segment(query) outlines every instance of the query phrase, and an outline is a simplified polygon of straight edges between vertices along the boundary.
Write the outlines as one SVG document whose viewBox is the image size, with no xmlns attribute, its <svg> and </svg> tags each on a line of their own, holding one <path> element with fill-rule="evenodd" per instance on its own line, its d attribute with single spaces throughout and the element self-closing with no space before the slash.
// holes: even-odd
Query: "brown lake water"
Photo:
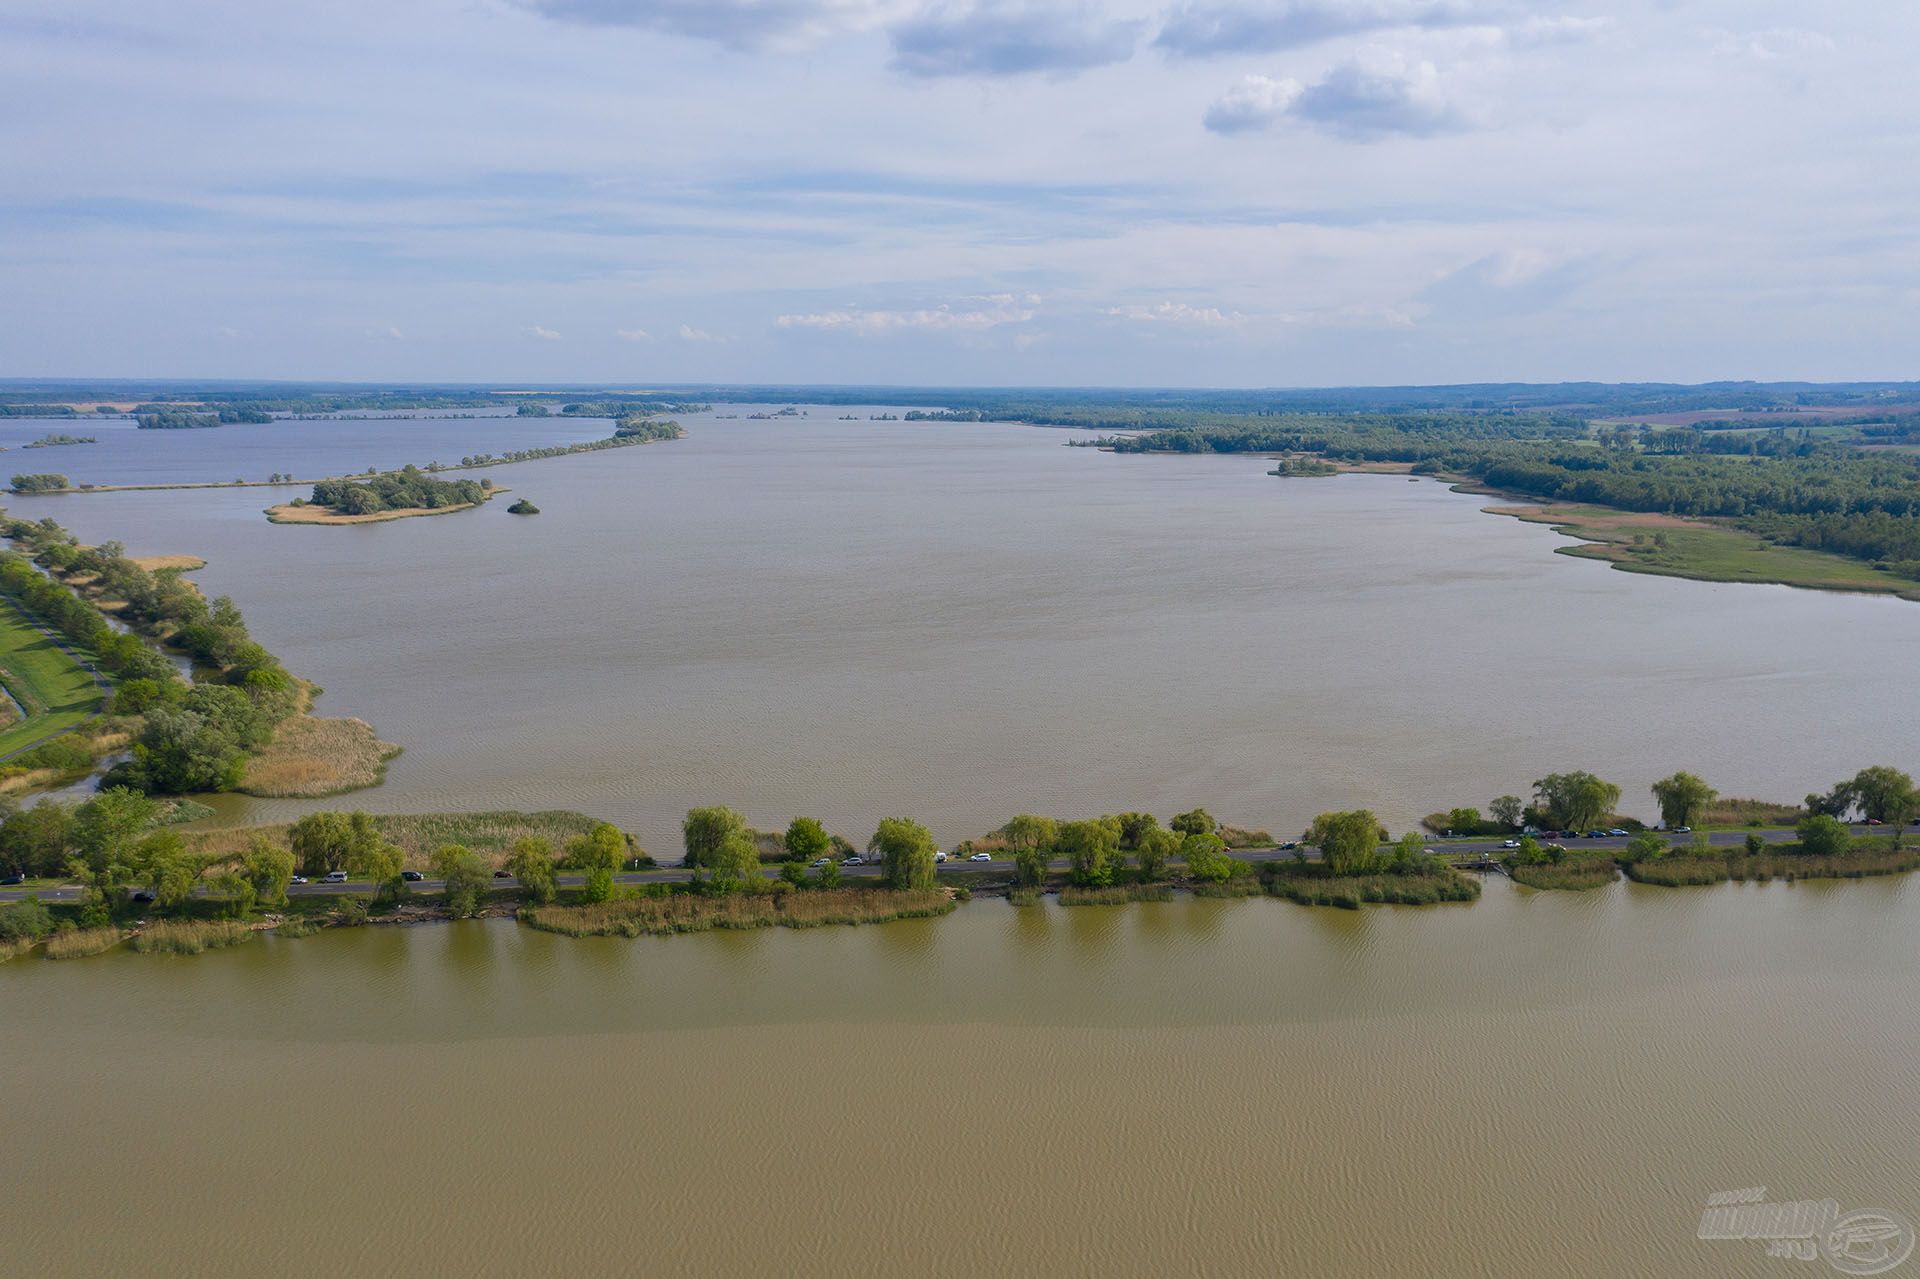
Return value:
<svg viewBox="0 0 1920 1279">
<path fill-rule="evenodd" d="M 1763 1185 L 1774 1199 L 1833 1198 L 1845 1209 L 1920 1210 L 1920 882 L 1888 881 L 1540 895 L 1497 881 L 1474 907 L 1339 912 L 1261 900 L 1068 909 L 978 900 L 945 919 L 859 928 L 580 942 L 494 922 L 340 932 L 180 960 L 133 955 L 0 965 L 0 1216 L 8 1273 L 64 1275 L 776 1273 L 1742 1276 L 1835 1273 L 1824 1264 L 1766 1258 L 1758 1245 L 1695 1238 L 1708 1194 Z"/>
<path fill-rule="evenodd" d="M 259 639 L 327 690 L 322 713 L 364 716 L 405 749 L 382 788 L 340 801 L 379 810 L 575 807 L 631 828 L 651 850 L 672 854 L 687 807 L 727 802 L 769 828 L 805 812 L 862 842 L 881 815 L 912 814 L 949 842 L 985 832 L 1017 812 L 1180 811 L 1199 803 L 1226 819 L 1291 835 L 1323 809 L 1369 806 L 1398 831 L 1433 809 L 1520 792 L 1547 771 L 1587 767 L 1623 784 L 1627 809 L 1651 818 L 1650 781 L 1685 766 L 1729 793 L 1793 800 L 1875 761 L 1912 762 L 1920 745 L 1920 696 L 1903 673 L 1920 647 L 1920 607 L 1904 601 L 1636 576 L 1550 552 L 1566 542 L 1547 529 L 1480 513 L 1485 500 L 1395 476 L 1276 481 L 1259 458 L 1117 456 L 1062 446 L 1074 433 L 1018 426 L 843 422 L 816 408 L 806 420 L 687 419 L 687 440 L 490 470 L 544 513 L 514 518 L 502 503 L 450 516 L 347 528 L 270 527 L 260 515 L 276 489 L 135 492 L 12 500 L 16 514 L 53 514 L 88 540 L 119 537 L 136 553 L 195 552 L 211 562 L 196 580 L 241 602 Z M 269 452 L 304 470 L 352 468 L 369 423 L 284 423 L 246 431 L 285 434 Z M 460 456 L 462 430 L 534 432 L 539 421 L 389 423 L 421 460 Z M 190 432 L 124 432 L 95 446 L 209 449 L 231 429 Z M 284 816 L 312 806 L 228 800 L 229 821 Z M 87 447 L 43 451 L 79 472 Z M 572 421 L 552 429 L 593 436 L 601 427 Z"/>
</svg>

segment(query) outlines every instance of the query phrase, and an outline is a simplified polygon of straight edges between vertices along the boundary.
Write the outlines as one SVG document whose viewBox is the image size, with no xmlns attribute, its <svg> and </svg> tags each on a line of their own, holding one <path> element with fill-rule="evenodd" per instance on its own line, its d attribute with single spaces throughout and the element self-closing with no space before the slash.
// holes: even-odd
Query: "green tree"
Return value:
<svg viewBox="0 0 1920 1279">
<path fill-rule="evenodd" d="M 1118 815 L 1120 827 L 1120 848 L 1129 851 L 1139 850 L 1149 831 L 1160 829 L 1156 818 L 1150 813 L 1129 812 Z"/>
<path fill-rule="evenodd" d="M 515 841 L 504 866 L 515 877 L 528 900 L 536 904 L 544 904 L 552 901 L 556 894 L 556 866 L 553 846 L 544 838 L 527 836 Z"/>
<path fill-rule="evenodd" d="M 824 864 L 814 868 L 813 881 L 816 887 L 825 890 L 837 889 L 841 885 L 843 876 L 838 862 L 829 860 Z"/>
<path fill-rule="evenodd" d="M 445 881 L 445 898 L 449 912 L 455 919 L 477 916 L 484 907 L 486 894 L 491 885 L 491 874 L 485 862 L 467 847 L 457 844 L 445 844 L 436 850 L 431 860 L 437 875 Z"/>
<path fill-rule="evenodd" d="M 155 905 L 162 910 L 177 910 L 189 902 L 200 879 L 205 863 L 189 852 L 180 836 L 170 829 L 146 835 L 135 846 L 132 861 L 155 895 Z"/>
<path fill-rule="evenodd" d="M 250 841 L 248 850 L 242 859 L 242 872 L 253 888 L 255 901 L 260 905 L 271 908 L 284 905 L 295 864 L 293 853 L 273 844 L 262 836 L 256 834 Z"/>
<path fill-rule="evenodd" d="M 1023 813 L 1003 826 L 1001 833 L 1014 855 L 1017 881 L 1023 886 L 1037 887 L 1044 883 L 1058 833 L 1057 823 L 1051 818 Z"/>
<path fill-rule="evenodd" d="M 1907 773 L 1889 766 L 1875 765 L 1862 770 L 1841 788 L 1860 810 L 1863 817 L 1895 827 L 1895 843 L 1897 847 L 1906 826 L 1913 821 L 1920 806 L 1920 792 L 1916 792 L 1915 783 Z"/>
<path fill-rule="evenodd" d="M 1810 855 L 1831 856 L 1846 852 L 1851 844 L 1851 837 L 1845 825 L 1829 814 L 1818 813 L 1802 818 L 1795 828 L 1801 852 Z"/>
<path fill-rule="evenodd" d="M 1136 855 L 1140 877 L 1143 882 L 1157 882 L 1166 878 L 1168 863 L 1180 847 L 1180 839 L 1171 831 L 1155 826 L 1142 832 L 1137 848 Z"/>
<path fill-rule="evenodd" d="M 1233 862 L 1226 852 L 1224 841 L 1211 832 L 1189 833 L 1181 844 L 1181 855 L 1191 878 L 1212 882 L 1223 882 L 1232 876 Z"/>
<path fill-rule="evenodd" d="M 1666 855 L 1670 850 L 1669 842 L 1661 833 L 1651 830 L 1641 830 L 1630 839 L 1626 851 L 1626 856 L 1629 861 L 1639 861 L 1648 860 Z"/>
<path fill-rule="evenodd" d="M 728 888 L 736 888 L 757 883 L 762 878 L 757 843 L 743 824 L 739 829 L 728 832 L 713 855 L 710 867 L 714 874 L 716 884 Z"/>
<path fill-rule="evenodd" d="M 77 807 L 69 834 L 74 852 L 69 869 L 86 890 L 89 920 L 103 922 L 118 903 L 114 895 L 119 887 L 136 881 L 142 867 L 134 855 L 136 836 L 150 824 L 156 811 L 155 802 L 128 788 L 109 788 Z"/>
<path fill-rule="evenodd" d="M 796 888 L 804 886 L 807 881 L 807 863 L 791 858 L 782 863 L 780 874 L 781 881 Z"/>
<path fill-rule="evenodd" d="M 1537 805 L 1548 824 L 1567 830 L 1582 830 L 1594 827 L 1618 805 L 1621 794 L 1619 786 L 1605 781 L 1588 772 L 1577 771 L 1550 775 L 1534 782 Z"/>
<path fill-rule="evenodd" d="M 1203 808 L 1197 808 L 1172 818 L 1170 828 L 1174 831 L 1183 835 L 1212 834 L 1218 830 L 1218 822 Z"/>
<path fill-rule="evenodd" d="M 888 884 L 895 889 L 927 889 L 934 883 L 936 843 L 928 830 L 917 822 L 903 818 L 884 818 L 868 844 L 868 851 L 880 855 Z"/>
<path fill-rule="evenodd" d="M 1456 835 L 1473 835 L 1478 834 L 1482 824 L 1481 814 L 1477 809 L 1470 807 L 1458 807 L 1449 811 L 1446 828 Z"/>
<path fill-rule="evenodd" d="M 746 823 L 742 815 L 723 805 L 690 810 L 683 821 L 684 865 L 688 867 L 715 867 L 724 846 L 732 834 L 746 832 Z"/>
<path fill-rule="evenodd" d="M 1375 869 L 1378 863 L 1382 831 L 1377 817 L 1369 810 L 1321 813 L 1306 832 L 1303 841 L 1319 849 L 1325 862 L 1333 874 L 1342 876 L 1366 874 Z"/>
<path fill-rule="evenodd" d="M 66 869 L 73 811 L 65 805 L 49 800 L 42 800 L 31 807 L 9 810 L 0 825 L 0 870 L 30 876 L 57 875 Z"/>
<path fill-rule="evenodd" d="M 1427 857 L 1424 840 L 1417 831 L 1408 831 L 1397 841 L 1392 858 L 1393 867 L 1397 870 L 1404 871 L 1417 867 L 1425 861 Z"/>
<path fill-rule="evenodd" d="M 1489 812 L 1495 820 L 1508 829 L 1520 829 L 1525 805 L 1520 797 L 1512 795 L 1503 795 L 1492 800 L 1489 805 Z"/>
<path fill-rule="evenodd" d="M 1696 823 L 1708 805 L 1717 798 L 1717 792 L 1702 779 L 1692 773 L 1681 771 L 1652 784 L 1651 791 L 1660 808 L 1662 822 L 1668 829 Z"/>
<path fill-rule="evenodd" d="M 827 854 L 830 847 L 830 838 L 820 822 L 810 817 L 797 817 L 790 823 L 784 838 L 784 845 L 789 859 L 809 863 Z"/>
<path fill-rule="evenodd" d="M 1758 832 L 1751 832 L 1746 835 L 1744 842 L 1745 853 L 1749 856 L 1758 856 L 1765 851 L 1766 841 Z"/>
<path fill-rule="evenodd" d="M 1113 882 L 1115 870 L 1113 860 L 1119 848 L 1119 833 L 1116 826 L 1100 821 L 1069 821 L 1059 825 L 1055 848 L 1070 860 L 1070 873 L 1074 883 L 1083 886 L 1106 886 Z"/>
</svg>

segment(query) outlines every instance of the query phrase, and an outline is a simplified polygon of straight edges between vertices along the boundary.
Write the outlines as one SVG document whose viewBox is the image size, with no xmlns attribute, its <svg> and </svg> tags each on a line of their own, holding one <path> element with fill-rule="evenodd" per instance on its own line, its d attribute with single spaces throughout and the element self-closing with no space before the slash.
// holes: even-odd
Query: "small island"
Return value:
<svg viewBox="0 0 1920 1279">
<path fill-rule="evenodd" d="M 536 515 L 540 513 L 539 508 L 529 500 L 523 498 L 516 501 L 508 508 L 508 513 L 516 515 Z"/>
<path fill-rule="evenodd" d="M 311 499 L 300 499 L 265 510 L 270 522 L 281 524 L 357 524 L 448 513 L 475 508 L 503 490 L 489 480 L 441 480 L 410 465 L 399 471 L 323 481 L 314 484 Z"/>
</svg>

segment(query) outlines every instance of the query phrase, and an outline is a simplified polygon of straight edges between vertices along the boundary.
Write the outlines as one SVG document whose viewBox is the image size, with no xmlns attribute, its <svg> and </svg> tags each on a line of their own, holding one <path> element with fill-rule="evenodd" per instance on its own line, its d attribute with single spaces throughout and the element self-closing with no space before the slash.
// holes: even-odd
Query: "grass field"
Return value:
<svg viewBox="0 0 1920 1279">
<path fill-rule="evenodd" d="M 26 712 L 25 717 L 0 731 L 0 756 L 83 722 L 100 704 L 102 695 L 90 675 L 28 621 L 9 601 L 0 600 L 0 681 Z"/>
<path fill-rule="evenodd" d="M 1581 539 L 1585 544 L 1556 548 L 1561 554 L 1610 562 L 1620 570 L 1709 581 L 1781 584 L 1805 588 L 1897 594 L 1920 600 L 1920 584 L 1875 570 L 1869 563 L 1818 551 L 1772 544 L 1754 534 L 1722 524 L 1573 504 L 1487 507 L 1489 513 L 1511 515 L 1526 522 L 1550 524 L 1556 532 Z"/>
</svg>

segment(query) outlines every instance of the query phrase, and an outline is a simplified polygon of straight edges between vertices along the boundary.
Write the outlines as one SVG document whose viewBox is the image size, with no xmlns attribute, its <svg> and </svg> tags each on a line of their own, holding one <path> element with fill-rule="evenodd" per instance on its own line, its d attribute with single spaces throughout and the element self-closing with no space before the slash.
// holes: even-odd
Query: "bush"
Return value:
<svg viewBox="0 0 1920 1279">
<path fill-rule="evenodd" d="M 0 942 L 21 943 L 35 943 L 46 938 L 54 930 L 50 911 L 35 897 L 29 896 L 23 900 L 0 908 Z"/>
<path fill-rule="evenodd" d="M 1851 843 L 1851 837 L 1846 827 L 1835 817 L 1823 813 L 1811 815 L 1800 820 L 1795 828 L 1801 853 L 1819 856 L 1832 856 L 1846 851 Z"/>
</svg>

